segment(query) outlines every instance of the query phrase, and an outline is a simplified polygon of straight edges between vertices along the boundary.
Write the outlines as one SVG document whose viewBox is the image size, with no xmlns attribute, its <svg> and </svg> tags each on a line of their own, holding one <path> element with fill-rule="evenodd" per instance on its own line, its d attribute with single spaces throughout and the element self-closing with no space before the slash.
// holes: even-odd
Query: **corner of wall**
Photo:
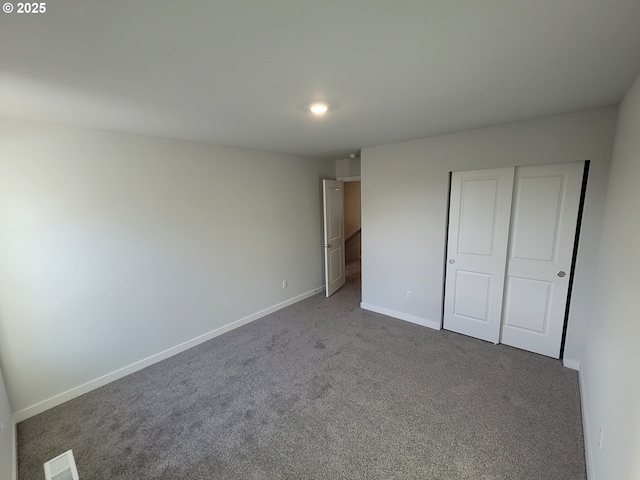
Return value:
<svg viewBox="0 0 640 480">
<path fill-rule="evenodd" d="M 581 363 L 579 360 L 577 360 L 569 358 L 563 358 L 562 360 L 564 367 L 568 368 L 573 370 L 580 371 Z"/>
<path fill-rule="evenodd" d="M 441 330 L 441 322 L 408 314 L 394 310 L 363 302 L 359 305 L 363 309 L 382 314 L 387 316 L 423 326 L 436 330 Z"/>
<path fill-rule="evenodd" d="M 12 476 L 12 480 L 17 480 L 18 451 L 17 444 L 17 423 L 15 417 L 12 417 Z"/>
<path fill-rule="evenodd" d="M 587 480 L 595 480 L 594 468 L 593 467 L 591 443 L 589 433 L 590 432 L 589 425 L 589 416 L 587 410 L 586 394 L 584 384 L 584 379 L 582 371 L 580 368 L 580 362 L 578 362 L 578 376 L 580 399 L 581 409 L 582 425 L 584 444 Z"/>
</svg>

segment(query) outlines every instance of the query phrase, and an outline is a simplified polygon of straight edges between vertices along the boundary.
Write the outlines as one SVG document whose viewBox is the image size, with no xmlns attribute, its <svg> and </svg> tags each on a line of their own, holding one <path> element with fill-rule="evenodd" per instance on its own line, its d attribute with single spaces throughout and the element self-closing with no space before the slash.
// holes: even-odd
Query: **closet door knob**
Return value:
<svg viewBox="0 0 640 480">
<path fill-rule="evenodd" d="M 559 271 L 558 273 L 557 271 L 557 276 L 563 278 L 561 277 L 565 277 L 566 273 L 563 271 Z"/>
</svg>

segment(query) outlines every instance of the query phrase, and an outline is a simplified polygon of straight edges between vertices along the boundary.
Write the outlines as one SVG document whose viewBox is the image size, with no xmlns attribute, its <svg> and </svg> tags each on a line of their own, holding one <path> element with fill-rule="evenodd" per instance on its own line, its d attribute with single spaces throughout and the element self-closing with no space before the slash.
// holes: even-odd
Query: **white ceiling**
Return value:
<svg viewBox="0 0 640 480">
<path fill-rule="evenodd" d="M 367 147 L 618 103 L 640 72 L 640 0 L 88 0 L 48 0 L 46 14 L 0 14 L 0 115 L 42 120 L 106 130 L 147 134 L 278 152 L 333 158 Z M 322 98 L 338 106 L 328 117 L 316 119 L 303 110 L 305 103 Z"/>
</svg>

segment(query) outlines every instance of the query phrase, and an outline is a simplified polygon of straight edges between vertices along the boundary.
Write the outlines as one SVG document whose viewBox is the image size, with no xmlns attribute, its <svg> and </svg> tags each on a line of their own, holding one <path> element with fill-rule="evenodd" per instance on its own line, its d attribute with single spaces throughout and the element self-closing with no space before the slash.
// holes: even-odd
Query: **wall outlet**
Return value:
<svg viewBox="0 0 640 480">
<path fill-rule="evenodd" d="M 604 435 L 602 427 L 600 427 L 598 439 L 598 449 L 600 450 L 602 446 L 603 439 L 603 435 Z"/>
<path fill-rule="evenodd" d="M 288 287 L 288 282 L 287 280 L 283 280 L 282 283 L 282 288 L 284 289 Z"/>
<path fill-rule="evenodd" d="M 406 294 L 406 298 L 408 299 L 412 299 L 412 291 L 408 290 L 407 290 Z"/>
</svg>

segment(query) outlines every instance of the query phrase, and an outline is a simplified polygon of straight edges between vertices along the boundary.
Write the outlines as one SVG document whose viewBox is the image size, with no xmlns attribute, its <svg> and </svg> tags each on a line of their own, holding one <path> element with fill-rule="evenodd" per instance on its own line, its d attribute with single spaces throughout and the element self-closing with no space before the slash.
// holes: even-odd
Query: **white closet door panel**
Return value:
<svg viewBox="0 0 640 480">
<path fill-rule="evenodd" d="M 512 191 L 513 187 L 514 167 L 496 169 L 456 172 L 452 173 L 445 296 L 444 328 L 495 343 L 499 342 L 500 326 Z"/>
<path fill-rule="evenodd" d="M 573 253 L 584 166 L 583 162 L 563 164 L 518 167 L 516 171 L 512 214 L 510 243 L 501 341 L 506 344 L 555 358 L 559 357 Z"/>
</svg>

